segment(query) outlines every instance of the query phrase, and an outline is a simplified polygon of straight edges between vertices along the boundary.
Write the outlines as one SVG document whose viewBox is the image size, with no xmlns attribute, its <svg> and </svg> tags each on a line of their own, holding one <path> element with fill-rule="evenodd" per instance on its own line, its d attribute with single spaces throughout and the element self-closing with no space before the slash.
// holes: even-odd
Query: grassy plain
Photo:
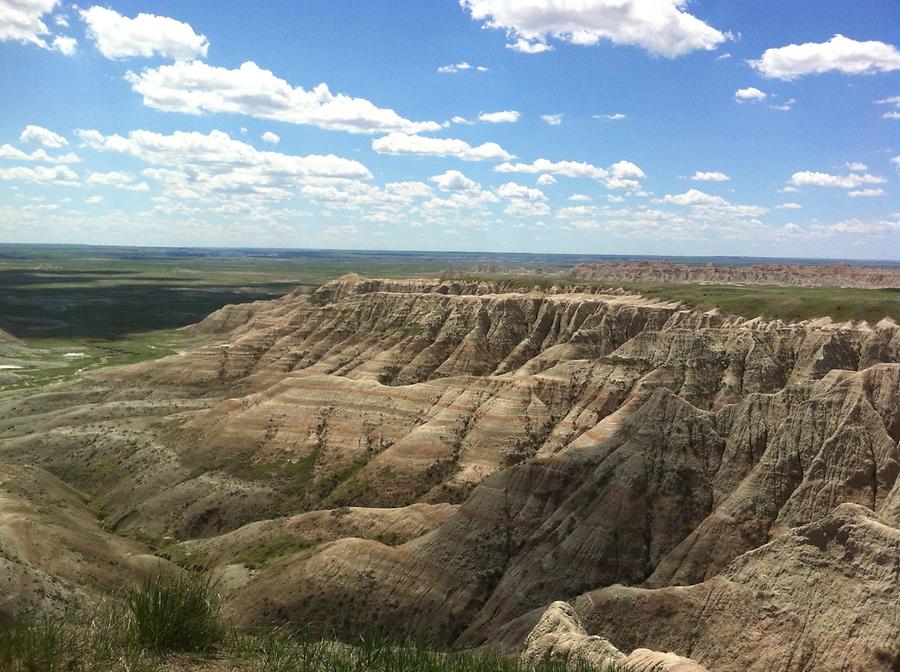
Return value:
<svg viewBox="0 0 900 672">
<path fill-rule="evenodd" d="M 873 325 L 886 316 L 900 320 L 900 288 L 882 289 L 868 289 L 821 287 L 792 287 L 776 285 L 654 283 L 596 280 L 577 283 L 596 288 L 621 288 L 641 294 L 649 298 L 679 302 L 703 310 L 718 308 L 725 312 L 749 318 L 761 317 L 794 321 L 828 316 L 836 321 L 865 320 Z M 560 278 L 542 275 L 474 275 L 464 276 L 470 279 L 484 279 L 496 281 L 506 287 L 515 288 L 539 287 L 545 289 L 562 283 Z"/>
<path fill-rule="evenodd" d="M 458 253 L 286 250 L 239 250 L 168 248 L 129 248 L 74 246 L 0 246 L 0 328 L 14 339 L 0 334 L 0 390 L 35 386 L 70 378 L 80 372 L 105 366 L 126 364 L 164 356 L 188 345 L 188 336 L 178 328 L 196 322 L 223 305 L 278 297 L 301 286 L 310 289 L 350 271 L 373 277 L 432 277 L 444 270 L 466 270 L 481 262 L 522 267 L 562 268 L 579 261 L 581 257 Z M 830 316 L 836 320 L 868 320 L 871 324 L 886 316 L 900 317 L 900 289 L 881 290 L 743 285 L 674 284 L 594 281 L 594 287 L 622 287 L 658 299 L 679 301 L 702 309 L 715 308 L 750 318 L 759 316 L 791 320 Z M 551 275 L 469 275 L 473 279 L 493 279 L 508 287 L 549 287 L 562 281 Z"/>
</svg>

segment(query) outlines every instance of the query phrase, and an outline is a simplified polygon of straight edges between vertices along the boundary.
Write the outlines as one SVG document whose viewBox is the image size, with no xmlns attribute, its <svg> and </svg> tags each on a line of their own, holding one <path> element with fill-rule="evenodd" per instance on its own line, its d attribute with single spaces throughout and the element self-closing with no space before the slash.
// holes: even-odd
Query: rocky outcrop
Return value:
<svg viewBox="0 0 900 672">
<path fill-rule="evenodd" d="M 616 292 L 594 292 L 576 286 L 508 291 L 500 284 L 449 280 L 381 281 L 355 276 L 269 302 L 223 309 L 192 329 L 205 345 L 162 360 L 102 372 L 50 390 L 0 395 L 0 452 L 7 461 L 36 463 L 88 494 L 110 528 L 149 538 L 173 537 L 185 551 L 202 555 L 225 575 L 231 611 L 242 623 L 308 623 L 346 637 L 374 629 L 458 647 L 493 647 L 516 656 L 550 603 L 571 602 L 589 635 L 596 635 L 648 667 L 694 662 L 714 670 L 876 669 L 894 653 L 891 598 L 897 595 L 896 539 L 900 515 L 900 330 L 891 319 L 873 324 L 750 320 Z M 546 652 L 598 651 L 599 643 L 547 629 Z M 277 546 L 278 556 L 250 567 L 243 557 Z"/>
<path fill-rule="evenodd" d="M 622 669 L 631 672 L 706 672 L 705 668 L 691 660 L 674 654 L 641 649 L 637 649 L 627 656 L 621 652 L 608 641 L 600 636 L 587 634 L 576 612 L 568 603 L 559 601 L 551 604 L 526 639 L 519 661 L 530 666 L 536 666 L 543 663 L 554 662 L 578 669 L 585 667 L 600 670 Z"/>
<path fill-rule="evenodd" d="M 900 288 L 900 269 L 895 265 L 880 266 L 842 263 L 824 264 L 791 264 L 769 263 L 728 265 L 707 263 L 694 265 L 661 260 L 650 261 L 615 261 L 578 264 L 570 269 L 512 269 L 496 266 L 478 266 L 473 271 L 477 273 L 520 273 L 556 276 L 572 280 L 684 283 L 720 283 L 765 284 L 811 287 L 816 286 L 871 288 Z"/>
</svg>

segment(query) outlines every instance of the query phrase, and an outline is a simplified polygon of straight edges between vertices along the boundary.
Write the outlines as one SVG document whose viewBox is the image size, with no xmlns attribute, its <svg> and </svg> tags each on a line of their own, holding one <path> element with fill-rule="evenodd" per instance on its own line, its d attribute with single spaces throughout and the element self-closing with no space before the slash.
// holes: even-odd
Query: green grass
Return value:
<svg viewBox="0 0 900 672">
<path fill-rule="evenodd" d="M 288 535 L 281 535 L 263 541 L 243 549 L 232 558 L 232 562 L 243 564 L 250 569 L 257 569 L 273 563 L 284 557 L 316 545 L 317 542 Z"/>
<path fill-rule="evenodd" d="M 221 638 L 223 633 L 220 616 L 221 605 L 211 578 L 207 575 L 182 574 L 175 577 L 156 576 L 148 579 L 139 587 L 128 592 L 126 599 L 132 618 L 132 625 L 136 639 L 144 648 L 157 652 L 175 651 L 186 652 L 208 652 Z"/>
<path fill-rule="evenodd" d="M 537 287 L 542 290 L 572 284 L 598 289 L 621 288 L 638 293 L 650 298 L 668 301 L 678 301 L 701 310 L 717 308 L 728 313 L 749 318 L 761 317 L 794 321 L 827 316 L 837 321 L 865 320 L 872 324 L 887 316 L 900 320 L 900 289 L 869 289 L 818 287 L 791 287 L 775 285 L 757 285 L 650 283 L 618 281 L 569 281 L 564 278 L 551 276 L 494 274 L 490 275 L 469 275 L 462 279 L 492 281 L 509 290 Z"/>
<path fill-rule="evenodd" d="M 54 619 L 25 618 L 0 624 L 0 669 L 4 672 L 158 672 L 181 669 L 250 672 L 626 672 L 622 666 L 613 663 L 599 668 L 576 664 L 565 666 L 550 661 L 530 669 L 492 653 L 469 653 L 433 650 L 409 641 L 399 642 L 380 635 L 364 635 L 348 643 L 310 637 L 304 629 L 270 628 L 245 633 L 227 625 L 219 612 L 215 586 L 206 575 L 184 575 L 174 578 L 156 577 L 127 593 L 124 600 L 107 601 L 91 613 Z"/>
</svg>

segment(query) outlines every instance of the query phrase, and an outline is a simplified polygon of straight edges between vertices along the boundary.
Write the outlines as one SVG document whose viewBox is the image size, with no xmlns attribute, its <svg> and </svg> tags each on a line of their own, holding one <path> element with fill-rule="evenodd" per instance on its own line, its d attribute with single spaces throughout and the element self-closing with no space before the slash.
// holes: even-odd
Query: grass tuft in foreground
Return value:
<svg viewBox="0 0 900 672">
<path fill-rule="evenodd" d="M 199 652 L 208 651 L 222 639 L 223 631 L 220 615 L 221 605 L 211 578 L 207 575 L 198 576 L 185 573 L 174 577 L 158 576 L 148 579 L 138 588 L 127 593 L 127 603 L 130 611 L 132 628 L 138 643 L 147 649 L 158 652 L 176 651 L 185 652 Z"/>
<path fill-rule="evenodd" d="M 277 627 L 249 634 L 224 625 L 214 582 L 206 575 L 183 574 L 176 577 L 153 577 L 124 595 L 124 599 L 105 603 L 91 614 L 70 614 L 60 619 L 26 618 L 0 625 L 0 671 L 5 672 L 171 672 L 189 669 L 193 672 L 397 672 L 627 672 L 623 666 L 612 664 L 599 668 L 582 665 L 565 666 L 550 662 L 530 669 L 494 654 L 436 651 L 411 642 L 398 642 L 382 636 L 368 634 L 349 644 L 313 638 L 295 630 Z"/>
</svg>

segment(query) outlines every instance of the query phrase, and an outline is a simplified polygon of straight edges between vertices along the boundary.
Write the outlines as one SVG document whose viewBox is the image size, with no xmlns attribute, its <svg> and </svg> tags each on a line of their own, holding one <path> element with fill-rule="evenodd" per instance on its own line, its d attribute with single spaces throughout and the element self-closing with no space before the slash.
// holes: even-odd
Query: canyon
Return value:
<svg viewBox="0 0 900 672">
<path fill-rule="evenodd" d="M 0 392 L 0 617 L 10 618 L 34 609 L 53 614 L 94 600 L 153 572 L 207 567 L 218 577 L 232 619 L 246 627 L 288 622 L 347 640 L 371 628 L 441 647 L 497 650 L 510 657 L 632 661 L 636 669 L 781 670 L 892 670 L 900 660 L 897 607 L 900 585 L 900 328 L 890 316 L 875 323 L 748 318 L 584 283 L 595 272 L 577 269 L 548 287 L 461 278 L 396 280 L 351 275 L 271 300 L 226 306 L 186 329 L 190 345 L 165 358 L 93 371 L 53 386 Z"/>
</svg>

